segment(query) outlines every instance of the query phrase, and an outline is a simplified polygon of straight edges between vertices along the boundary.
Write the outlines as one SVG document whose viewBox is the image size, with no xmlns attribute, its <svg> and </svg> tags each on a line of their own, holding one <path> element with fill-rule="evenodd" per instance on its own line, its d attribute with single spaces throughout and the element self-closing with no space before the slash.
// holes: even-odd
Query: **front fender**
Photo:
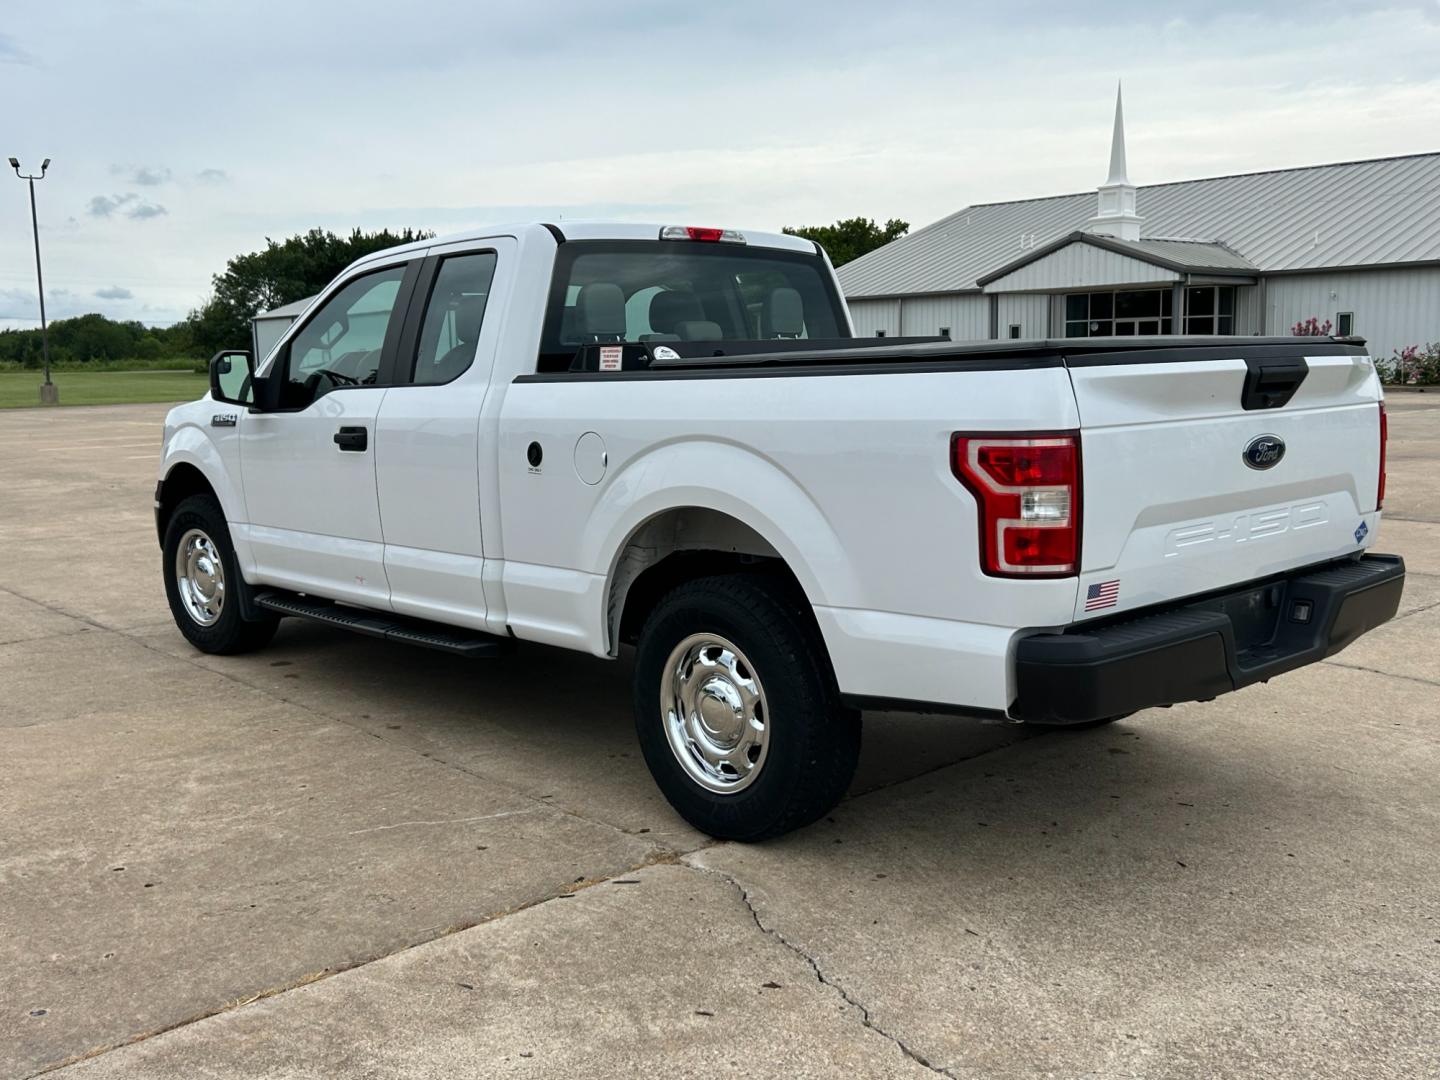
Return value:
<svg viewBox="0 0 1440 1080">
<path fill-rule="evenodd" d="M 607 577 L 607 603 L 618 559 L 632 536 L 651 519 L 669 510 L 694 506 L 726 514 L 757 532 L 786 562 L 813 604 L 837 604 L 857 594 L 857 572 L 833 528 L 809 494 L 780 465 L 741 445 L 706 439 L 672 443 L 658 447 L 630 462 L 612 480 L 589 518 L 582 550 L 583 565 L 593 573 Z"/>
<path fill-rule="evenodd" d="M 254 569 L 249 547 L 243 536 L 244 530 L 235 530 L 233 526 L 248 523 L 248 516 L 240 475 L 240 460 L 237 428 L 209 428 L 213 404 L 206 399 L 175 409 L 166 419 L 165 439 L 159 473 L 162 484 L 182 463 L 198 470 L 213 490 L 232 529 L 231 536 L 242 571 L 247 575 Z M 223 433 L 218 440 L 211 432 Z"/>
</svg>

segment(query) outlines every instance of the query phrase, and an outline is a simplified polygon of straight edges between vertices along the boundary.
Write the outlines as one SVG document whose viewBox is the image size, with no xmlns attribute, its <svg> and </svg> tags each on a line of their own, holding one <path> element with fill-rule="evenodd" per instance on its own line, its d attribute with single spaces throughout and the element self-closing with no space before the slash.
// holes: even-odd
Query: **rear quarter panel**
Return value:
<svg viewBox="0 0 1440 1080">
<path fill-rule="evenodd" d="M 956 370 L 942 372 L 655 378 L 612 376 L 518 381 L 508 388 L 501 422 L 499 471 L 507 606 L 516 633 L 605 653 L 614 649 L 605 632 L 606 581 L 628 537 L 655 514 L 674 507 L 701 506 L 731 515 L 754 529 L 785 557 L 816 608 L 983 624 L 1003 628 L 1064 623 L 1074 605 L 1075 580 L 1019 581 L 988 578 L 979 570 L 975 500 L 949 470 L 949 444 L 954 431 L 1063 429 L 1079 426 L 1073 395 L 1064 369 Z M 592 485 L 581 480 L 573 460 L 577 441 L 589 431 L 600 435 L 609 458 L 604 478 Z M 528 465 L 527 447 L 539 443 L 545 456 L 539 469 Z"/>
</svg>

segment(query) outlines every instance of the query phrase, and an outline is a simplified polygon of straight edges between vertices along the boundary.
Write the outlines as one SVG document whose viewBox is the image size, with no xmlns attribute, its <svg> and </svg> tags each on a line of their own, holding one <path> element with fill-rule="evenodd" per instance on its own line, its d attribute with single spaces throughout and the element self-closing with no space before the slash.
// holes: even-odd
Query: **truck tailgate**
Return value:
<svg viewBox="0 0 1440 1080">
<path fill-rule="evenodd" d="M 1332 344 L 1308 356 L 1302 346 L 1282 350 L 1236 342 L 1231 353 L 1215 350 L 1158 349 L 1153 352 L 1079 355 L 1068 360 L 1081 423 L 1083 468 L 1083 540 L 1075 619 L 1091 619 L 1217 589 L 1350 554 L 1370 545 L 1378 522 L 1377 498 L 1380 468 L 1380 388 L 1372 365 L 1357 347 L 1342 351 Z"/>
</svg>

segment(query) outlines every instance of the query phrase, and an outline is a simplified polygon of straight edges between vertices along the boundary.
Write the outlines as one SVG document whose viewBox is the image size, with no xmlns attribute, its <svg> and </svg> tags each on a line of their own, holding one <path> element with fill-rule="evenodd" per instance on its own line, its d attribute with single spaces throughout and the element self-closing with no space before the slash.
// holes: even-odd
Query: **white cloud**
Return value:
<svg viewBox="0 0 1440 1080">
<path fill-rule="evenodd" d="M 111 217 L 117 211 L 138 198 L 133 192 L 121 195 L 109 196 L 98 195 L 91 198 L 88 204 L 88 213 L 95 217 Z"/>
<path fill-rule="evenodd" d="M 166 206 L 139 201 L 140 197 L 135 193 L 126 193 L 112 196 L 94 195 L 89 201 L 87 209 L 89 214 L 94 217 L 107 218 L 113 217 L 116 213 L 122 213 L 125 217 L 136 220 L 146 220 L 167 214 Z"/>
<path fill-rule="evenodd" d="M 20 65 L 30 65 L 34 62 L 32 57 L 8 34 L 0 34 L 0 63 Z"/>
</svg>

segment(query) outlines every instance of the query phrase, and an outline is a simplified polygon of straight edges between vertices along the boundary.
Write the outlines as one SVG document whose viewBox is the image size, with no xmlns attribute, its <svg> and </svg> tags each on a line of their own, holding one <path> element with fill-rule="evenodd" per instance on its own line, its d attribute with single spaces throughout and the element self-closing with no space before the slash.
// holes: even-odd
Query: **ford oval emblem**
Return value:
<svg viewBox="0 0 1440 1080">
<path fill-rule="evenodd" d="M 1286 448 L 1285 441 L 1274 434 L 1265 434 L 1253 438 L 1246 446 L 1242 455 L 1245 464 L 1250 468 L 1257 470 L 1265 470 L 1271 468 L 1280 462 L 1284 456 Z"/>
</svg>

